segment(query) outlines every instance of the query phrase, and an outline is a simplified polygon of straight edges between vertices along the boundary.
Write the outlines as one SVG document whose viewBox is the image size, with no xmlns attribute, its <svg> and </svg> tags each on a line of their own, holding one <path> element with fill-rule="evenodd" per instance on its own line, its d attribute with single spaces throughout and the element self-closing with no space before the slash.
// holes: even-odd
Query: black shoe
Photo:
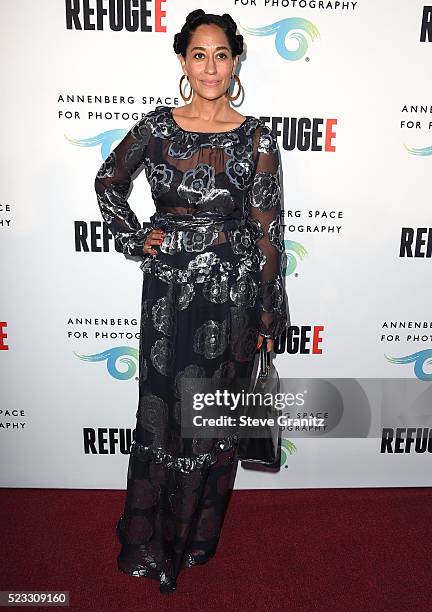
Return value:
<svg viewBox="0 0 432 612">
<path fill-rule="evenodd" d="M 168 576 L 164 573 L 161 574 L 160 583 L 160 589 L 159 589 L 161 594 L 169 594 L 175 591 L 176 589 L 176 581 Z"/>
</svg>

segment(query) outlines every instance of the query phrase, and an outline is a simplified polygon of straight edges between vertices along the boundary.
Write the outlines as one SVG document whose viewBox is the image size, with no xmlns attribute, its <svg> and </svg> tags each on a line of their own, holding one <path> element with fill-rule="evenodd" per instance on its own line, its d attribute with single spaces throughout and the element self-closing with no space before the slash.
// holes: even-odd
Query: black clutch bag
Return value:
<svg viewBox="0 0 432 612">
<path fill-rule="evenodd" d="M 238 451 L 238 458 L 242 463 L 255 464 L 271 468 L 279 469 L 281 458 L 281 428 L 277 421 L 280 412 L 276 409 L 274 395 L 280 391 L 280 382 L 278 373 L 270 356 L 272 354 L 266 350 L 266 342 L 264 341 L 260 350 L 260 369 L 252 390 L 256 394 L 271 394 L 273 400 L 266 405 L 253 409 L 253 417 L 265 417 L 264 421 L 266 424 L 260 426 L 261 437 L 243 435 L 239 440 Z M 248 414 L 247 408 L 243 413 Z M 274 424 L 270 423 L 272 419 Z"/>
</svg>

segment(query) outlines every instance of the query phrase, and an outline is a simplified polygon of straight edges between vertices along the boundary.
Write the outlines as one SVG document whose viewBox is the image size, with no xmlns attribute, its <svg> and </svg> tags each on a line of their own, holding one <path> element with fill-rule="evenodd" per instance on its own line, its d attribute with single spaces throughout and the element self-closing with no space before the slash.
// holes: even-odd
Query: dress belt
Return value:
<svg viewBox="0 0 432 612">
<path fill-rule="evenodd" d="M 157 212 L 150 217 L 150 221 L 153 228 L 181 230 L 206 231 L 211 229 L 230 230 L 245 225 L 246 221 L 246 217 L 235 217 L 227 215 L 223 215 L 214 213 L 207 214 L 203 213 L 194 215 L 190 214 L 163 213 Z"/>
</svg>

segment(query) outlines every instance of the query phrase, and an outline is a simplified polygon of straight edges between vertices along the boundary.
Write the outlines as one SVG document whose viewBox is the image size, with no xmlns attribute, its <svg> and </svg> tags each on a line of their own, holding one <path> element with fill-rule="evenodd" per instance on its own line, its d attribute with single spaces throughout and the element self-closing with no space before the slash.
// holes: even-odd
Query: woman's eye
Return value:
<svg viewBox="0 0 432 612">
<path fill-rule="evenodd" d="M 204 53 L 200 52 L 196 52 L 193 57 L 197 59 L 202 59 L 200 58 L 204 57 Z M 222 59 L 226 59 L 228 57 L 226 53 L 223 52 L 218 54 L 218 58 Z"/>
</svg>

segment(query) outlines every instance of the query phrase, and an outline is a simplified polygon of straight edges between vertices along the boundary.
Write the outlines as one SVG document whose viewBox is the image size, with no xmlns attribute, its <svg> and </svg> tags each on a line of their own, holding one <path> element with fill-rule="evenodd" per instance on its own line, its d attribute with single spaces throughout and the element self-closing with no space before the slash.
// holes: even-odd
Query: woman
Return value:
<svg viewBox="0 0 432 612">
<path fill-rule="evenodd" d="M 242 36 L 236 34 L 236 24 L 228 14 L 216 16 L 197 9 L 188 15 L 180 33 L 175 35 L 174 48 L 190 86 L 191 102 L 180 108 L 158 106 L 138 121 L 102 165 L 94 183 L 102 216 L 124 254 L 141 257 L 143 277 L 139 367 L 139 395 L 135 439 L 131 447 L 125 508 L 116 528 L 122 545 L 117 568 L 130 575 L 157 578 L 162 593 L 173 592 L 180 569 L 207 562 L 215 553 L 238 465 L 236 435 L 215 439 L 181 437 L 180 381 L 184 378 L 251 378 L 256 350 L 265 340 L 270 351 L 274 340 L 288 324 L 288 310 L 281 272 L 285 257 L 280 215 L 281 211 L 278 144 L 268 127 L 254 116 L 242 116 L 230 107 L 228 90 L 244 45 Z M 126 200 L 134 173 L 144 166 L 156 209 L 150 227 L 142 228 Z"/>
</svg>

